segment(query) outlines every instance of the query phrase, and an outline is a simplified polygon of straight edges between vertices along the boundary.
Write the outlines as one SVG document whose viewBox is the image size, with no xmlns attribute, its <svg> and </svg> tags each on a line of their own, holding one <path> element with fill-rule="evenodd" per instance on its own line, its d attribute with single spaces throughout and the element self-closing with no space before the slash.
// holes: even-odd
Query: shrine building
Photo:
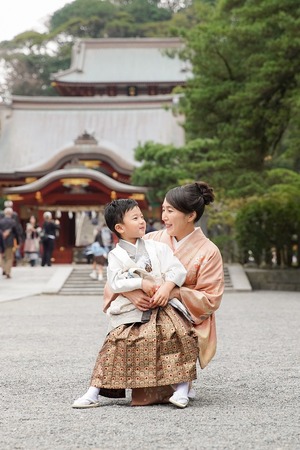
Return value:
<svg viewBox="0 0 300 450">
<path fill-rule="evenodd" d="M 174 56 L 174 51 L 182 48 L 182 42 L 178 39 L 135 38 L 131 39 L 95 39 L 79 40 L 73 47 L 70 69 L 52 75 L 52 84 L 60 96 L 54 97 L 38 97 L 12 96 L 10 103 L 0 103 L 0 196 L 13 202 L 13 208 L 19 215 L 23 228 L 31 215 L 35 215 L 41 225 L 44 211 L 51 211 L 60 221 L 60 231 L 54 254 L 55 263 L 72 263 L 76 252 L 93 241 L 92 231 L 97 223 L 103 222 L 103 208 L 113 198 L 136 198 L 147 218 L 157 213 L 146 199 L 147 187 L 133 186 L 129 178 L 137 164 L 134 158 L 134 150 L 148 141 L 179 146 L 184 145 L 184 131 L 180 123 L 182 119 L 171 112 L 174 99 L 173 89 L 178 86 L 184 86 L 191 73 L 185 62 Z"/>
</svg>

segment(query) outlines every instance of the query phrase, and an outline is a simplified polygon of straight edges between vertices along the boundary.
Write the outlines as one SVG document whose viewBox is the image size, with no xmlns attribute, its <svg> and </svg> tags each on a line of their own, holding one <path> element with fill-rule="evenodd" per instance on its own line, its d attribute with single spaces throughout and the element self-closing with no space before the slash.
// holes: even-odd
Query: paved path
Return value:
<svg viewBox="0 0 300 450">
<path fill-rule="evenodd" d="M 35 267 L 25 266 L 12 267 L 12 278 L 8 279 L 2 276 L 2 269 L 0 269 L 0 303 L 3 302 L 24 298 L 33 295 L 44 293 L 57 293 L 61 288 L 64 282 L 69 275 L 72 269 L 73 265 L 55 265 L 48 267 L 49 266 L 43 267 L 39 266 Z"/>
<path fill-rule="evenodd" d="M 105 336 L 106 319 L 101 310 L 101 299 L 91 296 L 85 298 L 54 295 L 30 296 L 20 300 L 0 302 L 1 413 L 0 418 L 0 449 L 53 450 L 116 450 L 164 449 L 179 450 L 218 449 L 296 450 L 300 448 L 299 415 L 299 344 L 300 302 L 299 293 L 287 292 L 258 292 L 226 293 L 217 316 L 219 344 L 217 355 L 209 367 L 199 373 L 195 386 L 197 397 L 186 409 L 180 410 L 170 405 L 143 407 L 130 407 L 129 398 L 122 400 L 103 399 L 103 407 L 87 410 L 73 410 L 70 406 L 73 400 L 86 389 L 97 352 Z"/>
</svg>

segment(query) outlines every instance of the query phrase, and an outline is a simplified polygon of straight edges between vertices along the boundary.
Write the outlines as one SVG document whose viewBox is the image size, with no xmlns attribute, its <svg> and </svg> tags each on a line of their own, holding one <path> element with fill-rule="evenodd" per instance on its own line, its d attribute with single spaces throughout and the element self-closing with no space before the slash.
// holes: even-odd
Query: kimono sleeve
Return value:
<svg viewBox="0 0 300 450">
<path fill-rule="evenodd" d="M 199 269 L 197 274 L 196 285 L 192 287 L 187 284 L 180 288 L 180 292 L 181 300 L 187 308 L 196 324 L 200 324 L 204 321 L 219 308 L 224 290 L 224 275 L 222 258 L 219 251 L 217 250 L 211 253 L 207 260 Z"/>
</svg>

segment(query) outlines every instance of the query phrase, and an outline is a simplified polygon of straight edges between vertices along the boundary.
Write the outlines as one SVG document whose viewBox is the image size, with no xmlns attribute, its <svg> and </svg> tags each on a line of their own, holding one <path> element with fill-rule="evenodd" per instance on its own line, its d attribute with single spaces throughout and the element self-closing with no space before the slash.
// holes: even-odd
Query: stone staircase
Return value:
<svg viewBox="0 0 300 450">
<path fill-rule="evenodd" d="M 224 289 L 227 290 L 232 290 L 234 289 L 232 281 L 229 270 L 228 266 L 225 265 L 224 268 Z"/>
<path fill-rule="evenodd" d="M 91 279 L 89 275 L 92 271 L 92 265 L 79 265 L 75 266 L 59 292 L 59 294 L 64 295 L 92 295 L 99 296 L 103 295 L 103 291 L 106 280 L 106 269 L 104 269 L 104 277 L 103 281 L 100 281 Z M 224 267 L 224 271 L 225 291 L 244 290 L 248 290 L 249 288 L 247 284 L 245 288 L 245 279 L 244 282 L 244 286 L 239 286 L 237 280 L 240 280 L 243 274 L 240 268 L 237 279 L 234 281 L 233 280 L 234 271 L 232 271 L 232 267 L 225 265 Z"/>
<path fill-rule="evenodd" d="M 71 273 L 65 282 L 63 286 L 59 292 L 60 295 L 87 295 L 102 296 L 104 287 L 106 280 L 106 269 L 104 269 L 104 277 L 103 281 L 100 281 L 91 279 L 89 275 L 92 271 L 92 265 L 85 265 L 83 266 L 78 266 L 74 267 Z"/>
</svg>

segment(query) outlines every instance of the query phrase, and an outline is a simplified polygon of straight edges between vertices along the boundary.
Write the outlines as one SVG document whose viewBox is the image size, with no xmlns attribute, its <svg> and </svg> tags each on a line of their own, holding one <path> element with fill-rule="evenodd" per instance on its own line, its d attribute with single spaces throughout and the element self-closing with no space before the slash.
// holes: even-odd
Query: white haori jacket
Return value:
<svg viewBox="0 0 300 450">
<path fill-rule="evenodd" d="M 148 272 L 138 266 L 130 257 L 127 252 L 119 244 L 109 253 L 108 258 L 107 278 L 109 287 L 113 293 L 118 294 L 135 290 L 142 289 L 142 280 L 145 276 L 155 280 L 170 281 L 175 283 L 179 288 L 183 285 L 186 275 L 186 270 L 182 264 L 167 245 L 163 243 L 150 240 L 143 241 L 151 262 L 152 271 Z M 136 308 L 135 305 L 122 295 L 118 295 L 118 297 L 112 301 L 109 307 L 106 311 L 110 319 L 110 326 L 109 331 L 119 325 L 138 322 L 144 322 L 143 317 L 144 312 Z M 178 309 L 187 311 L 178 299 L 172 299 L 171 304 L 176 307 L 178 301 Z M 130 271 L 130 278 L 128 276 Z"/>
</svg>

